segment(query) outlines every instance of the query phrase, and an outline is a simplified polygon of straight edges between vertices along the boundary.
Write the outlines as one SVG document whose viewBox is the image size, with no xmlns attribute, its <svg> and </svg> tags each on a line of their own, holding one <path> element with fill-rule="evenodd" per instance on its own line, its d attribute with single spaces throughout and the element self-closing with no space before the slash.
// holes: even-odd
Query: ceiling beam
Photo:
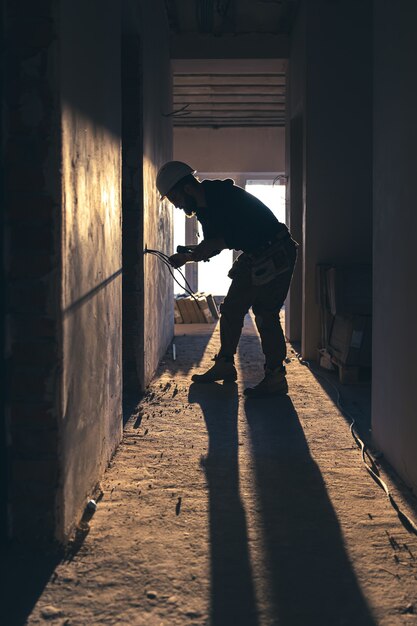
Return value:
<svg viewBox="0 0 417 626">
<path fill-rule="evenodd" d="M 257 58 L 216 58 L 198 59 L 193 57 L 188 59 L 172 59 L 173 72 L 178 75 L 209 74 L 214 75 L 235 74 L 285 74 L 288 63 L 286 59 L 272 58 L 265 59 Z"/>
<path fill-rule="evenodd" d="M 279 106 L 285 104 L 285 98 L 283 97 L 279 98 L 267 97 L 256 95 L 245 95 L 234 97 L 233 94 L 226 94 L 221 96 L 200 96 L 202 95 L 193 96 L 174 95 L 173 101 L 175 105 L 180 105 L 209 104 L 213 105 L 241 103 L 246 104 L 267 104 Z"/>
<path fill-rule="evenodd" d="M 270 128 L 275 127 L 285 127 L 285 119 L 279 120 L 264 120 L 266 121 L 248 119 L 236 120 L 214 120 L 210 118 L 205 120 L 199 120 L 198 122 L 188 123 L 179 123 L 175 124 L 175 127 L 180 128 L 212 128 L 216 129 L 221 128 L 241 128 L 266 127 Z"/>
<path fill-rule="evenodd" d="M 214 36 L 209 34 L 191 33 L 171 33 L 170 40 L 171 59 L 289 59 L 289 36 L 284 34 L 262 33 L 241 33 L 230 35 Z"/>
</svg>

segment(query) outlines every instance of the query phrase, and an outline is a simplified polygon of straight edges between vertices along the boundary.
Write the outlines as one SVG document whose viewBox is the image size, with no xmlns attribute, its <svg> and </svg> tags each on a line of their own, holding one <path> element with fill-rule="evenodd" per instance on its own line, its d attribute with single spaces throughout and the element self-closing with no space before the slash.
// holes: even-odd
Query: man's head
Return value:
<svg viewBox="0 0 417 626">
<path fill-rule="evenodd" d="M 161 195 L 161 198 L 165 197 L 178 208 L 181 208 L 190 217 L 195 213 L 197 206 L 197 202 L 194 196 L 193 191 L 199 183 L 194 176 L 195 171 L 188 165 L 179 161 L 170 161 L 160 168 L 156 181 L 156 185 Z"/>
</svg>

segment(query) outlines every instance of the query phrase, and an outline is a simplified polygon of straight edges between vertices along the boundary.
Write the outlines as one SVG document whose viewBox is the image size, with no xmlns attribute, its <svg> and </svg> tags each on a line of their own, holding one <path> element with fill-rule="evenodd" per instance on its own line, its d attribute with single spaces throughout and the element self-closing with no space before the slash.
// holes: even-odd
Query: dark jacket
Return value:
<svg viewBox="0 0 417 626">
<path fill-rule="evenodd" d="M 206 180 L 202 182 L 208 206 L 197 208 L 196 215 L 202 226 L 204 239 L 219 237 L 223 238 L 228 248 L 250 252 L 272 239 L 282 230 L 287 230 L 286 226 L 278 221 L 270 209 L 257 198 L 240 187 L 235 185 L 233 180 Z"/>
</svg>

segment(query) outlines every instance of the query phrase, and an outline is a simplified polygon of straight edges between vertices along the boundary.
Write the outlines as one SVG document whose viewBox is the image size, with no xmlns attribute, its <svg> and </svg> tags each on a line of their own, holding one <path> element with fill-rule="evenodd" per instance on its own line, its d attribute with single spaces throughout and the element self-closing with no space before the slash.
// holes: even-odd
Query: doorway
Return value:
<svg viewBox="0 0 417 626">
<path fill-rule="evenodd" d="M 245 185 L 245 189 L 260 200 L 271 209 L 278 221 L 286 224 L 286 186 L 282 184 L 280 174 L 273 179 L 248 179 Z"/>
<path fill-rule="evenodd" d="M 143 244 L 143 149 L 142 108 L 142 74 L 141 43 L 138 33 L 132 28 L 128 13 L 128 6 L 124 4 L 121 50 L 122 139 L 122 255 L 123 271 L 122 294 L 122 325 L 123 397 L 123 416 L 124 422 L 128 419 L 139 397 L 144 376 L 143 371 L 143 316 L 144 312 L 143 295 Z"/>
</svg>

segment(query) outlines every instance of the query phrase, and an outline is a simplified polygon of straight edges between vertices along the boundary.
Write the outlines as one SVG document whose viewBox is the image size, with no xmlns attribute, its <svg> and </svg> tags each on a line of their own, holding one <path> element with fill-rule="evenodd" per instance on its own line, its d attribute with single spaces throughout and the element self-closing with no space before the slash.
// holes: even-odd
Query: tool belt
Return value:
<svg viewBox="0 0 417 626">
<path fill-rule="evenodd" d="M 289 233 L 286 229 L 281 231 L 269 240 L 263 244 L 257 247 L 253 250 L 247 253 L 254 260 L 262 256 L 266 253 L 270 251 L 271 249 L 275 249 L 283 244 L 283 243 L 291 238 Z"/>
<path fill-rule="evenodd" d="M 293 241 L 288 231 L 282 231 L 270 241 L 248 253 L 243 253 L 237 258 L 228 275 L 232 279 L 236 277 L 242 272 L 250 272 L 253 286 L 259 286 L 267 284 L 280 275 L 290 270 L 290 263 L 287 252 L 287 244 Z"/>
</svg>

